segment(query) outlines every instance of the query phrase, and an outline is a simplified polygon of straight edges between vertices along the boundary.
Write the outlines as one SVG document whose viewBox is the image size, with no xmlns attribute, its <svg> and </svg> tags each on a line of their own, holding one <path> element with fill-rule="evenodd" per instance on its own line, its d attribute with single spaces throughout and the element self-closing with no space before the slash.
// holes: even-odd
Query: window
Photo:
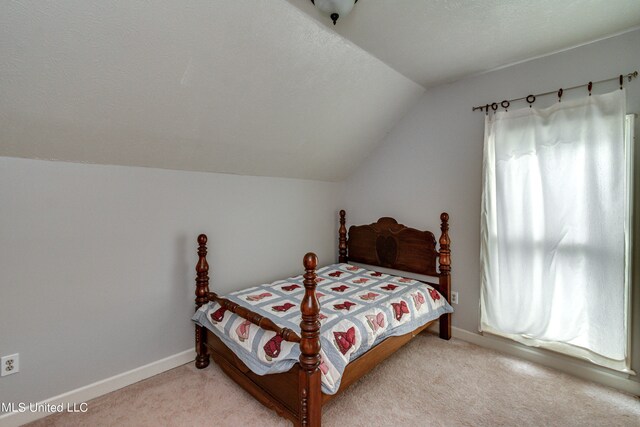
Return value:
<svg viewBox="0 0 640 427">
<path fill-rule="evenodd" d="M 629 371 L 628 345 L 630 260 L 630 224 L 633 116 L 625 116 L 626 97 L 623 90 L 563 103 L 541 110 L 529 108 L 486 116 L 482 214 L 482 259 L 481 330 L 508 337 L 528 345 L 539 346 L 590 360 L 595 363 L 622 371 Z"/>
</svg>

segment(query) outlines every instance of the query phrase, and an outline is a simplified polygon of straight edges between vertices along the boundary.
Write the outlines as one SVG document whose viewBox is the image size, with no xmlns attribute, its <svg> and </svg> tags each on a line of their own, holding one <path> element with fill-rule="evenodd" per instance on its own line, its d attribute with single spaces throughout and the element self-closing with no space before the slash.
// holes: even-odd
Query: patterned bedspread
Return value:
<svg viewBox="0 0 640 427">
<path fill-rule="evenodd" d="M 347 364 L 389 336 L 403 335 L 446 313 L 454 310 L 434 288 L 421 282 L 368 270 L 347 264 L 335 264 L 317 270 L 317 296 L 321 305 L 321 369 L 323 393 L 334 394 L 338 390 L 342 374 Z M 288 371 L 298 360 L 300 353 L 299 344 L 284 341 L 273 332 L 264 330 L 221 307 L 218 303 L 210 302 L 199 309 L 192 318 L 195 322 L 211 330 L 254 372 L 261 375 Z M 302 275 L 291 278 L 231 293 L 226 298 L 271 319 L 277 324 L 300 333 L 300 304 L 304 291 Z"/>
</svg>

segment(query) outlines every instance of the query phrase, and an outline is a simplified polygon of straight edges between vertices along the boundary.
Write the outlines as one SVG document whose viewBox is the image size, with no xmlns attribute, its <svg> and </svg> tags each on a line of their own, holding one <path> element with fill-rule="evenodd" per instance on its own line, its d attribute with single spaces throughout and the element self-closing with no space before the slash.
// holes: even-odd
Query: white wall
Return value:
<svg viewBox="0 0 640 427">
<path fill-rule="evenodd" d="M 302 272 L 302 256 L 308 251 L 315 251 L 323 264 L 335 262 L 339 184 L 290 179 L 266 178 L 114 166 L 87 165 L 0 157 L 0 355 L 20 353 L 20 373 L 0 379 L 0 402 L 36 402 L 193 348 L 193 326 L 189 320 L 193 310 L 197 234 L 203 232 L 209 235 L 212 291 L 229 291 Z"/>
<path fill-rule="evenodd" d="M 640 30 L 557 54 L 428 90 L 419 102 L 392 131 L 381 145 L 345 184 L 348 224 L 370 222 L 381 216 L 393 216 L 406 224 L 437 230 L 439 212 L 450 212 L 453 289 L 459 292 L 460 302 L 453 317 L 453 325 L 471 332 L 478 331 L 480 281 L 479 264 L 481 179 L 484 113 L 471 111 L 473 106 L 549 91 L 607 78 L 640 69 Z M 640 79 L 627 85 L 628 95 L 628 111 L 640 113 Z M 639 335 L 640 291 L 635 292 L 635 337 Z M 634 368 L 640 371 L 640 337 L 634 341 Z M 595 86 L 594 93 L 612 90 L 617 84 Z M 640 204 L 640 180 L 636 179 L 636 213 Z M 556 101 L 552 95 L 536 103 L 542 107 Z M 636 149 L 636 165 L 640 165 L 640 149 Z M 566 92 L 565 99 L 577 96 L 576 92 Z M 640 229 L 640 223 L 636 214 L 636 237 Z M 640 135 L 639 119 L 636 126 L 636 135 Z M 635 259 L 640 266 L 639 247 Z M 636 273 L 636 284 L 640 281 Z"/>
</svg>

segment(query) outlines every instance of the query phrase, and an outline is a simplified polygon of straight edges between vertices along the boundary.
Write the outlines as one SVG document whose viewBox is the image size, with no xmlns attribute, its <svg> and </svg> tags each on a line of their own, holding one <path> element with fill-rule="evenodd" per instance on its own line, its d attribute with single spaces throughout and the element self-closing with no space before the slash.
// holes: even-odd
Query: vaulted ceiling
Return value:
<svg viewBox="0 0 640 427">
<path fill-rule="evenodd" d="M 51 1 L 0 1 L 0 155 L 71 161 L 338 181 L 349 175 L 424 92 L 423 88 L 618 33 L 640 24 L 640 2 L 633 0 L 536 1 L 506 0 L 393 1 L 363 0 L 334 27 L 328 19 L 318 14 L 309 0 L 156 0 L 148 2 L 81 0 Z"/>
<path fill-rule="evenodd" d="M 349 15 L 340 19 L 334 30 L 414 81 L 426 87 L 453 81 L 460 78 L 598 40 L 640 25 L 640 1 L 636 0 L 398 0 L 360 0 Z M 332 22 L 317 11 L 310 0 L 286 0 L 329 27 L 333 27 Z"/>
</svg>

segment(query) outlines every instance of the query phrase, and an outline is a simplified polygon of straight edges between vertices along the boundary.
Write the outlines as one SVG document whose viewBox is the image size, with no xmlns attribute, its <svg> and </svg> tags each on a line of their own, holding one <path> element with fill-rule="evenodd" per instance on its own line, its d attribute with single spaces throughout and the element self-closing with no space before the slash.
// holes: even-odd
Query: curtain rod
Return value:
<svg viewBox="0 0 640 427">
<path fill-rule="evenodd" d="M 551 91 L 542 93 L 527 95 L 529 96 L 505 100 L 504 100 L 499 104 L 496 102 L 482 106 L 473 107 L 472 111 L 481 110 L 488 114 L 490 108 L 494 112 L 501 106 L 506 109 L 508 108 L 511 102 L 525 100 L 531 106 L 535 101 L 537 97 L 557 93 L 559 101 L 560 101 L 564 91 L 571 90 L 583 87 L 587 87 L 589 92 L 589 96 L 591 96 L 591 92 L 594 84 L 598 84 L 615 80 L 619 80 L 620 88 L 621 90 L 623 87 L 624 76 L 629 82 L 638 77 L 638 71 L 634 71 L 628 74 L 610 78 L 594 82 L 589 82 L 585 84 L 578 85 L 564 89 L 560 89 L 557 91 Z"/>
</svg>

